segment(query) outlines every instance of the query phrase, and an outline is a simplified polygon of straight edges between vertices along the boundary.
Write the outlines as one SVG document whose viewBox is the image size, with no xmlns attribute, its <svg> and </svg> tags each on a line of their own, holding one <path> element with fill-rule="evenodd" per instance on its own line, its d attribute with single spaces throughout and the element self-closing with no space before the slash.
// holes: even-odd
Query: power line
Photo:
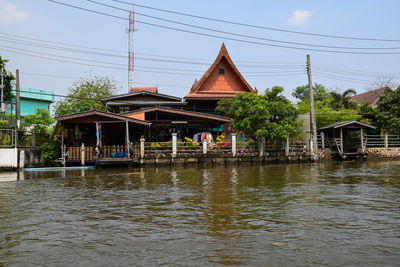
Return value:
<svg viewBox="0 0 400 267">
<path fill-rule="evenodd" d="M 290 33 L 296 34 L 313 36 L 330 38 L 343 39 L 355 40 L 368 41 L 391 42 L 400 42 L 400 39 L 390 39 L 370 38 L 356 37 L 344 36 L 324 34 L 320 34 L 314 33 L 304 32 L 275 28 L 262 26 L 243 23 L 213 18 L 196 15 L 190 14 L 174 11 L 163 9 L 137 4 L 133 4 L 135 6 L 148 9 L 180 15 L 195 18 L 212 21 L 242 26 L 254 28 L 274 31 Z M 124 1 L 116 0 L 112 0 L 112 1 L 130 5 L 132 4 Z"/>
<path fill-rule="evenodd" d="M 109 51 L 116 52 L 124 54 L 126 52 L 119 50 L 115 50 L 93 47 L 67 43 L 50 41 L 36 38 L 32 38 L 27 36 L 17 35 L 8 33 L 0 32 L 0 36 L 12 36 L 20 39 L 18 39 L 7 37 L 1 37 L 4 38 L 8 38 L 12 40 L 15 40 L 29 44 L 34 42 L 28 42 L 25 40 L 32 40 L 47 43 L 51 43 L 60 45 L 65 46 L 70 46 L 75 47 L 92 49 L 102 51 Z M 184 57 L 170 56 L 148 53 L 138 52 L 134 54 L 148 56 L 160 58 L 168 58 L 173 59 L 203 61 L 207 62 L 201 62 L 208 65 L 212 63 L 209 59 L 199 59 L 201 58 Z M 245 63 L 264 64 L 278 65 L 295 64 L 299 64 L 301 63 L 285 62 L 272 62 L 250 61 L 242 61 L 238 60 L 237 62 Z M 120 55 L 122 56 L 126 58 L 126 55 Z M 93 52 L 92 50 L 88 52 Z"/>
<path fill-rule="evenodd" d="M 400 49 L 400 47 L 355 47 L 335 46 L 321 45 L 302 43 L 289 41 L 285 41 L 267 38 L 258 37 L 249 35 L 235 33 L 224 31 L 198 26 L 191 24 L 184 23 L 162 18 L 141 13 L 135 11 L 135 15 L 140 15 L 145 17 L 159 20 L 180 25 L 194 28 L 198 29 L 211 31 L 224 34 L 253 39 L 258 40 L 267 41 L 277 43 L 305 46 L 324 48 L 342 49 L 353 50 L 395 50 Z M 130 10 L 125 9 L 106 4 L 102 3 L 92 0 L 87 0 L 88 1 L 100 5 L 126 12 L 130 12 Z"/>
<path fill-rule="evenodd" d="M 381 76 L 400 76 L 400 74 L 380 73 L 374 72 L 364 71 L 351 69 L 338 67 L 332 66 L 315 64 L 314 67 L 315 68 L 324 69 L 330 71 L 338 71 L 348 74 L 361 75 L 359 76 L 365 75 L 368 77 L 372 76 L 370 75 Z"/>
<path fill-rule="evenodd" d="M 371 84 L 372 82 L 363 81 L 350 79 L 343 77 L 330 75 L 323 73 L 319 73 L 314 71 L 314 74 L 315 76 L 327 78 L 337 80 L 348 82 L 356 83 Z"/>
<path fill-rule="evenodd" d="M 186 30 L 173 27 L 167 26 L 135 20 L 135 22 L 155 27 L 177 31 L 182 32 L 204 36 L 239 42 L 260 45 L 266 46 L 283 48 L 299 50 L 306 51 L 311 51 L 331 53 L 348 54 L 370 54 L 370 55 L 374 54 L 376 55 L 381 54 L 381 55 L 385 54 L 389 55 L 390 54 L 400 54 L 400 52 L 366 52 L 346 51 L 330 50 L 307 48 L 290 46 L 259 42 L 240 39 L 237 38 L 227 37 L 217 35 Z M 128 20 L 126 18 L 94 10 L 72 5 L 60 2 L 53 0 L 48 0 L 49 1 L 61 5 L 73 8 L 82 10 L 93 13 L 111 17 L 124 20 Z"/>
</svg>

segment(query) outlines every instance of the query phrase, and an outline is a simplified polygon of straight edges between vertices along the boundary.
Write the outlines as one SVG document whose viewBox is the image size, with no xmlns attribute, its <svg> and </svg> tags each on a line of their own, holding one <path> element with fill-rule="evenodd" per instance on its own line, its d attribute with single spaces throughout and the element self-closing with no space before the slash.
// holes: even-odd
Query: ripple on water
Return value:
<svg viewBox="0 0 400 267">
<path fill-rule="evenodd" d="M 278 266 L 297 265 L 310 266 L 381 265 L 393 266 L 399 263 L 400 239 L 399 231 L 400 219 L 400 164 L 396 162 L 368 162 L 364 163 L 338 163 L 261 166 L 244 165 L 240 166 L 153 168 L 146 168 L 129 171 L 116 169 L 94 170 L 82 172 L 24 174 L 24 181 L 0 183 L 0 265 L 53 265 L 57 266 L 74 265 L 104 266 L 115 265 L 237 265 Z"/>
</svg>

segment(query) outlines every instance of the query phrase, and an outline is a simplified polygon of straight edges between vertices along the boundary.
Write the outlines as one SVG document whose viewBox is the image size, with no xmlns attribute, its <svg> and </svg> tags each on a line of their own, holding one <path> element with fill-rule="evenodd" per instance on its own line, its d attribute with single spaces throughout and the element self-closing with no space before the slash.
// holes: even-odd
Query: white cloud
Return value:
<svg viewBox="0 0 400 267">
<path fill-rule="evenodd" d="M 311 16 L 313 12 L 308 10 L 295 10 L 292 16 L 288 21 L 289 24 L 295 26 L 300 26 L 305 25 L 307 21 Z"/>
<path fill-rule="evenodd" d="M 18 23 L 23 22 L 28 19 L 29 14 L 25 11 L 14 4 L 5 0 L 0 0 L 0 25 L 3 24 L 7 24 Z"/>
</svg>

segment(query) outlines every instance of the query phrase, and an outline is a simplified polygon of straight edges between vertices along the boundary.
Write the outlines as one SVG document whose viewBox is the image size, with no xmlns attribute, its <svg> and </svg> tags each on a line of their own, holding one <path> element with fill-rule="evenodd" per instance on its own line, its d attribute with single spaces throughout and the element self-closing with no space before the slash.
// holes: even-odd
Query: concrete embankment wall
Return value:
<svg viewBox="0 0 400 267">
<path fill-rule="evenodd" d="M 398 148 L 387 148 L 381 147 L 383 148 L 368 148 L 366 149 L 366 153 L 368 154 L 367 158 L 370 159 L 400 159 L 400 147 Z M 320 150 L 319 153 L 319 159 L 322 160 L 331 160 L 333 159 L 333 155 L 330 149 L 326 149 L 324 150 Z"/>
<path fill-rule="evenodd" d="M 368 158 L 373 159 L 400 159 L 400 148 L 367 148 Z"/>
<path fill-rule="evenodd" d="M 141 165 L 149 165 L 158 164 L 163 165 L 186 164 L 226 164 L 230 163 L 253 162 L 273 163 L 304 162 L 309 162 L 311 159 L 309 153 L 290 153 L 290 156 L 282 155 L 267 155 L 259 157 L 259 156 L 255 154 L 234 156 L 228 154 L 226 155 L 212 155 L 208 154 L 204 155 L 179 155 L 179 154 L 175 157 L 164 155 L 153 155 L 147 156 L 139 161 Z"/>
<path fill-rule="evenodd" d="M 41 151 L 37 149 L 24 149 L 24 150 L 12 148 L 8 149 L 0 149 L 0 169 L 12 169 L 28 167 L 42 166 L 44 165 L 43 161 L 41 157 Z"/>
<path fill-rule="evenodd" d="M 12 148 L 8 149 L 0 149 L 0 168 L 16 168 L 20 167 L 23 168 L 24 166 L 24 151 L 21 151 L 15 148 Z"/>
</svg>

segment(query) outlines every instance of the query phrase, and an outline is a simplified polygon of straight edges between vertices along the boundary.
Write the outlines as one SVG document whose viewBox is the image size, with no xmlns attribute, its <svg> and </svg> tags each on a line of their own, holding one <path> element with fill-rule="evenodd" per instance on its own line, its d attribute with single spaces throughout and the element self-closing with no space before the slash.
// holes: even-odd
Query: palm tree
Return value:
<svg viewBox="0 0 400 267">
<path fill-rule="evenodd" d="M 331 107 L 335 109 L 339 109 L 343 107 L 347 109 L 350 108 L 351 104 L 350 101 L 350 97 L 355 95 L 358 93 L 353 89 L 347 89 L 347 90 L 342 93 L 342 94 L 338 92 L 334 91 L 330 92 L 330 94 L 333 99 L 333 100 L 331 103 Z"/>
<path fill-rule="evenodd" d="M 347 90 L 343 92 L 342 97 L 342 101 L 343 105 L 346 109 L 350 108 L 351 105 L 350 100 L 351 96 L 353 96 L 357 94 L 357 92 L 353 89 L 347 89 Z"/>
</svg>

